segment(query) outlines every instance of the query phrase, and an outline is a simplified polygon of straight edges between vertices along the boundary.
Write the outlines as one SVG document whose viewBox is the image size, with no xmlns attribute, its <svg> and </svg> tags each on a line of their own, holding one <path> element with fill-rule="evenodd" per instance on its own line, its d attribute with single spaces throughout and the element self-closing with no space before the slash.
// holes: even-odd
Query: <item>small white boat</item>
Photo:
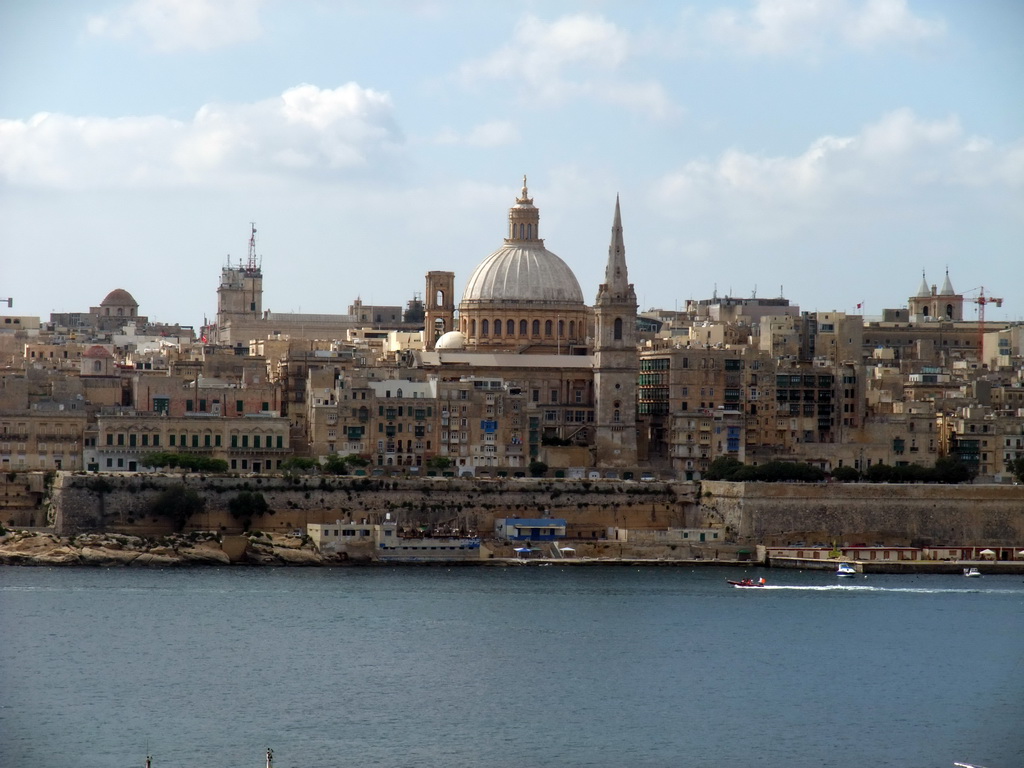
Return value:
<svg viewBox="0 0 1024 768">
<path fill-rule="evenodd" d="M 836 571 L 837 575 L 841 577 L 853 577 L 857 575 L 857 571 L 852 564 L 843 562 L 839 564 Z"/>
<path fill-rule="evenodd" d="M 981 571 L 976 567 L 963 568 L 963 575 L 966 577 L 981 577 Z"/>
</svg>

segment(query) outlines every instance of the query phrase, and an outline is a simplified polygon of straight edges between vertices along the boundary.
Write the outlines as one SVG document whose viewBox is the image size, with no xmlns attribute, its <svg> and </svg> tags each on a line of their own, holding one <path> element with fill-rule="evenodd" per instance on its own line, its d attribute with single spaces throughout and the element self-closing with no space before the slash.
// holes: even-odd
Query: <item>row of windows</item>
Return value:
<svg viewBox="0 0 1024 768">
<path fill-rule="evenodd" d="M 133 433 L 127 434 L 127 442 L 125 433 L 106 433 L 106 445 L 110 446 L 149 447 L 161 447 L 160 433 L 152 434 L 144 433 L 140 435 Z M 222 447 L 222 436 L 218 434 L 189 434 L 168 434 L 168 447 Z M 268 435 L 262 436 L 257 434 L 251 436 L 251 448 L 283 448 L 283 435 Z M 231 448 L 250 447 L 250 435 L 231 435 Z"/>
<path fill-rule="evenodd" d="M 392 420 L 406 416 L 419 420 L 424 420 L 427 418 L 432 418 L 432 407 L 429 406 L 425 408 L 419 407 L 416 408 L 399 406 L 395 407 L 388 406 L 385 410 L 385 406 L 379 404 L 378 409 L 378 416 Z M 364 412 L 366 408 L 360 409 L 360 413 Z M 353 409 L 353 416 L 357 412 Z"/>
<path fill-rule="evenodd" d="M 480 336 L 485 337 L 492 336 L 496 338 L 501 337 L 503 328 L 505 337 L 516 337 L 516 322 L 510 318 L 504 322 L 500 319 L 495 319 L 492 324 L 487 318 L 480 321 Z M 518 321 L 518 337 L 539 337 L 541 333 L 541 320 L 533 320 L 530 325 L 526 319 Z M 549 338 L 553 336 L 554 326 L 553 321 L 547 319 L 544 323 L 544 336 Z M 568 325 L 568 337 L 573 340 L 576 336 L 576 321 L 569 320 Z M 566 338 L 566 321 L 558 320 L 558 338 Z M 470 319 L 469 324 L 469 335 L 474 338 L 477 334 L 477 324 L 475 319 Z M 528 334 L 528 327 L 532 332 Z"/>
</svg>

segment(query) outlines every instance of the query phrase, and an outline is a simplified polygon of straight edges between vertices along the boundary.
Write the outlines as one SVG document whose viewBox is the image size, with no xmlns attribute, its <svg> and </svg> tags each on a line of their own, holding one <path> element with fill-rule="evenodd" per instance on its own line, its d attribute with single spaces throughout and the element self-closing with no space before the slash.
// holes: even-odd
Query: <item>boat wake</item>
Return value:
<svg viewBox="0 0 1024 768">
<path fill-rule="evenodd" d="M 775 585 L 767 584 L 762 589 L 769 590 L 812 591 L 845 592 L 884 592 L 930 594 L 958 594 L 969 593 L 992 594 L 1022 594 L 1024 590 L 1014 589 L 952 588 L 906 587 L 890 587 L 867 585 L 845 584 L 823 585 Z"/>
</svg>

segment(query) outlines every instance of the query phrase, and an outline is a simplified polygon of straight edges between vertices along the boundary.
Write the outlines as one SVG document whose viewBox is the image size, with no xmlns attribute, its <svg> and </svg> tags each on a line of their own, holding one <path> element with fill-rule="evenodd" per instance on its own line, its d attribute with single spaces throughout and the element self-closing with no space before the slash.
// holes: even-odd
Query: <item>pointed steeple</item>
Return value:
<svg viewBox="0 0 1024 768">
<path fill-rule="evenodd" d="M 600 286 L 598 294 L 598 302 L 604 297 L 609 298 L 625 299 L 629 298 L 635 301 L 635 293 L 628 279 L 619 196 L 616 201 L 605 275 L 605 283 Z"/>
<path fill-rule="evenodd" d="M 917 297 L 926 297 L 931 295 L 931 291 L 928 285 L 925 274 L 924 270 L 922 270 L 922 282 L 917 293 Z"/>
<path fill-rule="evenodd" d="M 608 262 L 606 267 L 605 282 L 613 292 L 619 294 L 628 286 L 628 277 L 625 259 L 625 250 L 621 219 L 620 202 L 617 194 L 608 257 Z"/>
<path fill-rule="evenodd" d="M 948 267 L 945 274 L 945 279 L 940 292 L 940 295 L 945 296 L 952 296 L 956 294 L 953 288 L 949 276 Z"/>
</svg>

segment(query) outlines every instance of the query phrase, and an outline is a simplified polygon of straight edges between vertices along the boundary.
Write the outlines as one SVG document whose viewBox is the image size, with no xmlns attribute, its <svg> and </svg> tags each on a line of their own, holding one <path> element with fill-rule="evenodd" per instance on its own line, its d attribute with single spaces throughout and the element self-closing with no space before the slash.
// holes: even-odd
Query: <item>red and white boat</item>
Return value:
<svg viewBox="0 0 1024 768">
<path fill-rule="evenodd" d="M 755 588 L 764 587 L 766 583 L 763 577 L 755 581 L 753 579 L 747 578 L 739 581 L 727 580 L 727 583 L 737 588 Z"/>
</svg>

